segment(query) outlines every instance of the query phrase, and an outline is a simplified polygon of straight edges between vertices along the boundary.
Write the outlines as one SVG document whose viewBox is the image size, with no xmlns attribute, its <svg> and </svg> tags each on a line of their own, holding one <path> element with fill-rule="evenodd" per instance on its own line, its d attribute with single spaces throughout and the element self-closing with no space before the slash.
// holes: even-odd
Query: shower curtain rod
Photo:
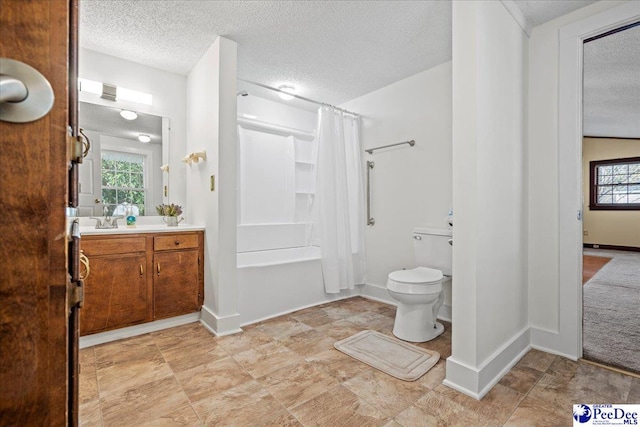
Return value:
<svg viewBox="0 0 640 427">
<path fill-rule="evenodd" d="M 356 116 L 360 116 L 360 114 L 346 110 L 336 106 L 326 103 L 310 99 L 302 96 L 287 92 L 281 90 L 270 86 L 255 82 L 239 78 L 238 80 L 258 86 L 269 90 L 288 95 L 301 100 L 313 103 L 318 105 L 331 107 L 343 112 Z"/>
</svg>

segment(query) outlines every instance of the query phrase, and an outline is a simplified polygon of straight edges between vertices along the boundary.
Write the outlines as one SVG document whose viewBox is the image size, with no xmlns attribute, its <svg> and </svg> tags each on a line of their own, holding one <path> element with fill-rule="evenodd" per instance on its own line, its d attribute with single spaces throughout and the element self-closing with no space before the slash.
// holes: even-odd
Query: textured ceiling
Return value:
<svg viewBox="0 0 640 427">
<path fill-rule="evenodd" d="M 451 56 L 451 3 L 447 1 L 286 1 L 108 0 L 82 0 L 80 6 L 80 42 L 83 47 L 176 73 L 187 74 L 218 35 L 238 42 L 238 77 L 276 87 L 283 84 L 294 85 L 302 96 L 337 105 L 450 60 Z M 513 0 L 532 27 L 595 2 L 590 0 Z M 596 83 L 598 79 L 617 75 L 620 70 L 615 66 L 598 74 L 596 67 L 589 87 L 598 88 L 613 83 Z M 278 95 L 239 81 L 239 90 L 246 89 L 251 94 L 279 101 Z M 599 88 L 601 95 L 588 98 L 603 105 L 592 110 L 607 108 L 604 103 L 612 91 Z M 604 115 L 588 113 L 585 105 L 585 118 L 589 126 Z M 629 101 L 615 110 L 624 112 L 634 92 L 620 89 Z M 295 105 L 308 109 L 316 109 L 315 105 L 299 101 Z M 602 48 L 600 62 L 611 64 L 611 59 L 603 59 L 608 49 Z"/>
<path fill-rule="evenodd" d="M 274 86 L 288 83 L 298 88 L 300 95 L 336 104 L 341 103 L 447 61 L 451 59 L 451 3 L 441 1 L 139 1 L 99 1 L 83 0 L 80 6 L 80 42 L 83 47 L 177 73 L 187 74 L 219 34 L 238 43 L 238 77 Z"/>
<path fill-rule="evenodd" d="M 101 133 L 102 134 L 120 138 L 137 140 L 138 134 L 145 134 L 151 137 L 151 143 L 162 143 L 162 117 L 152 115 L 148 114 L 138 113 L 138 117 L 134 120 L 126 120 L 120 116 L 121 108 L 108 107 L 84 102 L 79 102 L 79 123 L 81 128 Z"/>
<path fill-rule="evenodd" d="M 595 2 L 598 0 L 514 0 L 514 2 L 522 12 L 533 28 L 534 27 L 544 23 Z"/>
<path fill-rule="evenodd" d="M 640 26 L 634 27 L 584 44 L 584 89 L 583 123 L 584 135 L 612 137 L 640 138 Z"/>
</svg>

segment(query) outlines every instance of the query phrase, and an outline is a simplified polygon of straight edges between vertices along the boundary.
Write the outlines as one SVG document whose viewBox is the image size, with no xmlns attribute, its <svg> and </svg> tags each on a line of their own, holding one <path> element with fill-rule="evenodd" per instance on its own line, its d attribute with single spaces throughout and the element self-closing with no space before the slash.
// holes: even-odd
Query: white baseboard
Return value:
<svg viewBox="0 0 640 427">
<path fill-rule="evenodd" d="M 205 306 L 202 306 L 200 321 L 204 327 L 217 336 L 223 336 L 237 333 L 243 331 L 240 329 L 239 318 L 239 314 L 221 317 L 216 314 Z"/>
<path fill-rule="evenodd" d="M 385 286 L 375 285 L 376 284 L 365 283 L 359 287 L 360 291 L 360 296 L 373 300 L 396 306 L 397 305 L 394 299 L 390 295 L 388 291 Z"/>
<path fill-rule="evenodd" d="M 396 301 L 390 296 L 386 286 L 384 287 L 377 285 L 366 283 L 360 286 L 360 295 L 364 298 L 388 304 L 390 305 L 397 306 Z M 452 316 L 452 307 L 448 305 L 443 304 L 439 310 L 437 318 L 444 321 L 451 322 Z"/>
<path fill-rule="evenodd" d="M 443 304 L 440 308 L 438 312 L 437 318 L 441 320 L 446 321 L 450 323 L 452 322 L 452 307 L 449 305 L 445 305 Z"/>
<path fill-rule="evenodd" d="M 531 326 L 531 343 L 532 347 L 538 350 L 564 357 L 574 361 L 578 360 L 580 355 L 571 355 L 558 349 L 562 346 L 559 332 Z"/>
<path fill-rule="evenodd" d="M 447 386 L 476 399 L 481 400 L 491 389 L 531 348 L 530 339 L 530 329 L 527 325 L 479 366 L 474 367 L 457 360 L 452 356 L 446 360 L 446 379 L 442 382 Z"/>
<path fill-rule="evenodd" d="M 287 310 L 280 312 L 267 316 L 254 320 L 249 321 L 241 324 L 240 326 L 242 327 L 264 321 L 284 315 L 309 308 L 325 304 L 339 301 L 344 300 L 358 296 L 358 294 L 350 294 L 332 299 L 319 301 L 315 303 L 304 305 L 293 309 Z M 334 293 L 330 295 L 335 295 Z"/>
<path fill-rule="evenodd" d="M 80 337 L 79 342 L 79 348 L 84 348 L 106 343 L 122 339 L 170 328 L 190 323 L 197 322 L 201 316 L 200 312 L 189 314 L 142 324 L 104 332 Z"/>
</svg>

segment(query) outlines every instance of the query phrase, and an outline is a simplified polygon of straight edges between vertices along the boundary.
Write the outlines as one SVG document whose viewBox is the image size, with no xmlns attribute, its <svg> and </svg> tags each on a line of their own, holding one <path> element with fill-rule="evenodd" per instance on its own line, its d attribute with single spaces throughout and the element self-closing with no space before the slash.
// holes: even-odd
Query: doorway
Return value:
<svg viewBox="0 0 640 427">
<path fill-rule="evenodd" d="M 640 314 L 637 309 L 640 304 L 640 124 L 637 119 L 640 114 L 640 23 L 636 22 L 584 40 L 583 47 L 583 137 L 582 141 L 583 233 L 583 358 L 609 366 L 640 373 Z"/>
<path fill-rule="evenodd" d="M 588 39 L 627 25 L 640 21 L 640 4 L 629 2 L 585 19 L 565 26 L 560 31 L 559 120 L 559 288 L 559 314 L 560 318 L 558 348 L 565 354 L 578 358 L 583 357 L 582 331 L 583 310 L 582 265 L 583 258 L 582 195 L 582 140 L 583 136 L 582 113 L 582 102 L 583 42 Z"/>
</svg>

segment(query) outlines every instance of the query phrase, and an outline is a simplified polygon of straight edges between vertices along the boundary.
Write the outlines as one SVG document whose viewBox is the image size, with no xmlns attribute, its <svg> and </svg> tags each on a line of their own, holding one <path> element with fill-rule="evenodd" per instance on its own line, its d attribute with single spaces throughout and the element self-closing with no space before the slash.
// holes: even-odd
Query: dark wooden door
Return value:
<svg viewBox="0 0 640 427">
<path fill-rule="evenodd" d="M 84 304 L 81 311 L 80 328 L 81 335 L 85 335 L 130 326 L 148 321 L 148 305 L 150 301 L 147 285 L 146 253 L 126 253 L 122 254 L 101 256 L 88 256 L 91 268 L 91 272 L 84 284 Z"/>
<path fill-rule="evenodd" d="M 154 318 L 158 319 L 196 312 L 200 309 L 199 298 L 199 272 L 198 249 L 176 251 L 158 252 L 154 253 Z"/>
<path fill-rule="evenodd" d="M 73 362 L 68 353 L 78 344 L 69 323 L 73 313 L 69 308 L 67 293 L 71 287 L 68 265 L 65 210 L 69 202 L 69 158 L 67 153 L 68 127 L 73 119 L 74 81 L 69 77 L 75 74 L 72 38 L 75 28 L 75 0 L 0 0 L 0 57 L 21 61 L 38 70 L 51 84 L 55 97 L 53 108 L 47 115 L 33 122 L 17 124 L 0 121 L 0 269 L 2 278 L 0 284 L 0 426 L 50 425 L 76 425 L 78 412 L 74 412 Z"/>
</svg>

